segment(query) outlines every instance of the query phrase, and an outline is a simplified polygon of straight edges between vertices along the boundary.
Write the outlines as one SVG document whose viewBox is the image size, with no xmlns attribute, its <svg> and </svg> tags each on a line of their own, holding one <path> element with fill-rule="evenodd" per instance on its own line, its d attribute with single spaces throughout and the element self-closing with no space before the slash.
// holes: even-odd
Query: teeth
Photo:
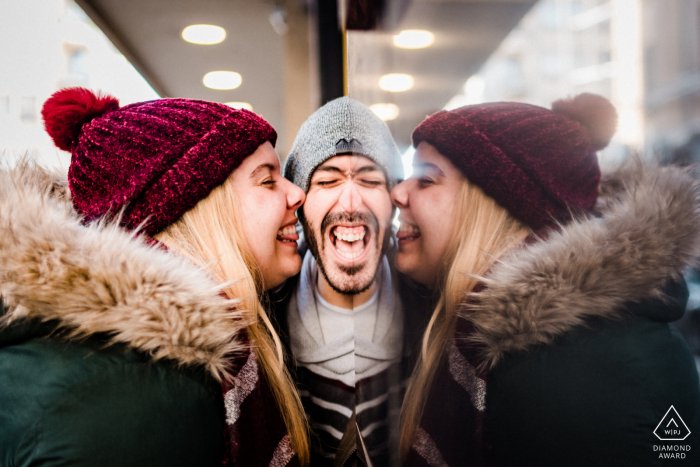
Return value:
<svg viewBox="0 0 700 467">
<path fill-rule="evenodd" d="M 334 230 L 333 232 L 336 237 L 342 240 L 349 242 L 354 242 L 363 239 L 365 235 L 364 231 L 360 233 L 354 234 L 341 234 L 336 231 L 338 230 Z"/>
<path fill-rule="evenodd" d="M 288 235 L 296 233 L 296 230 L 294 225 L 291 225 L 287 226 L 282 229 L 278 230 L 277 235 L 277 236 Z"/>
<path fill-rule="evenodd" d="M 413 226 L 409 224 L 401 224 L 399 230 L 400 232 L 415 233 L 420 233 L 420 229 L 417 227 Z"/>
<path fill-rule="evenodd" d="M 354 259 L 361 255 L 363 253 L 364 249 L 363 247 L 363 249 L 357 252 L 344 252 L 337 249 L 336 250 L 341 256 L 347 259 Z"/>
</svg>

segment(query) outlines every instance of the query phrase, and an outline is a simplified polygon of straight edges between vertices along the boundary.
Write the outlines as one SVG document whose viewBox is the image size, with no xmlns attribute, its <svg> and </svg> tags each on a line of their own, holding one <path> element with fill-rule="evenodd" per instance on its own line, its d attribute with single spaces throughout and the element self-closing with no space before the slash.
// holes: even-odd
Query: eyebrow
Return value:
<svg viewBox="0 0 700 467">
<path fill-rule="evenodd" d="M 255 178 L 261 170 L 266 169 L 268 169 L 273 172 L 276 170 L 275 166 L 269 163 L 265 163 L 260 165 L 253 170 L 250 175 L 250 178 Z"/>
<path fill-rule="evenodd" d="M 437 172 L 439 176 L 445 176 L 444 172 L 436 165 L 431 163 L 422 163 L 414 167 L 414 169 L 418 169 L 420 171 L 424 173 L 428 170 L 433 170 Z"/>
<path fill-rule="evenodd" d="M 378 172 L 380 171 L 378 167 L 373 165 L 368 165 L 359 168 L 359 169 L 351 171 L 352 175 L 357 175 L 362 173 L 371 172 Z M 320 171 L 325 172 L 331 172 L 340 174 L 344 174 L 346 173 L 336 166 L 322 166 L 315 170 L 318 172 Z"/>
</svg>

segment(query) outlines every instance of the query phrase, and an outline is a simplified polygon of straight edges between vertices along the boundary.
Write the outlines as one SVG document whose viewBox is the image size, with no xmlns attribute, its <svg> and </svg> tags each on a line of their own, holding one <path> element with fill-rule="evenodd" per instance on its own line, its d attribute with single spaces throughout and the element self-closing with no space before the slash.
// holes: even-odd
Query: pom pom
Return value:
<svg viewBox="0 0 700 467">
<path fill-rule="evenodd" d="M 58 148 L 67 151 L 71 150 L 72 143 L 78 139 L 83 125 L 100 116 L 119 108 L 119 101 L 114 97 L 106 95 L 96 94 L 85 88 L 75 87 L 61 90 L 53 94 L 43 105 L 42 112 L 45 128 Z"/>
<path fill-rule="evenodd" d="M 609 143 L 616 130 L 618 116 L 616 110 L 609 100 L 599 95 L 588 93 L 584 93 L 569 99 L 564 99 L 556 101 L 552 105 L 552 110 L 557 113 L 564 115 L 573 120 L 577 121 L 587 128 L 591 141 L 593 149 L 597 151 L 606 147 Z"/>
</svg>

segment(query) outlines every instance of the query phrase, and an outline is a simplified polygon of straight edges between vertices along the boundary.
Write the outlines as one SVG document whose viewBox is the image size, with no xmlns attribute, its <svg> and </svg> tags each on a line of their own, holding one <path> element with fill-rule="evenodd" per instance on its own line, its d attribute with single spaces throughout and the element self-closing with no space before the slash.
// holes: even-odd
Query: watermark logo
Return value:
<svg viewBox="0 0 700 467">
<path fill-rule="evenodd" d="M 690 435 L 690 431 L 687 426 L 673 406 L 671 406 L 662 419 L 654 431 L 654 433 L 660 441 L 678 441 L 685 440 Z"/>
</svg>

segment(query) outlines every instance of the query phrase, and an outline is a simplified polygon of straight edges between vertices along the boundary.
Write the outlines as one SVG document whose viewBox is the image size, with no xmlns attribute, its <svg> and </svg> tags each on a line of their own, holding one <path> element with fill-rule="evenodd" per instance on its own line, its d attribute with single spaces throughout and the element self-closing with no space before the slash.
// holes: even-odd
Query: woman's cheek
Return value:
<svg viewBox="0 0 700 467">
<path fill-rule="evenodd" d="M 264 194 L 256 196 L 252 199 L 248 207 L 251 216 L 257 219 L 257 225 L 263 225 L 267 223 L 274 224 L 278 221 L 281 222 L 281 217 L 277 220 L 279 210 L 278 207 L 279 202 L 276 197 Z"/>
</svg>

